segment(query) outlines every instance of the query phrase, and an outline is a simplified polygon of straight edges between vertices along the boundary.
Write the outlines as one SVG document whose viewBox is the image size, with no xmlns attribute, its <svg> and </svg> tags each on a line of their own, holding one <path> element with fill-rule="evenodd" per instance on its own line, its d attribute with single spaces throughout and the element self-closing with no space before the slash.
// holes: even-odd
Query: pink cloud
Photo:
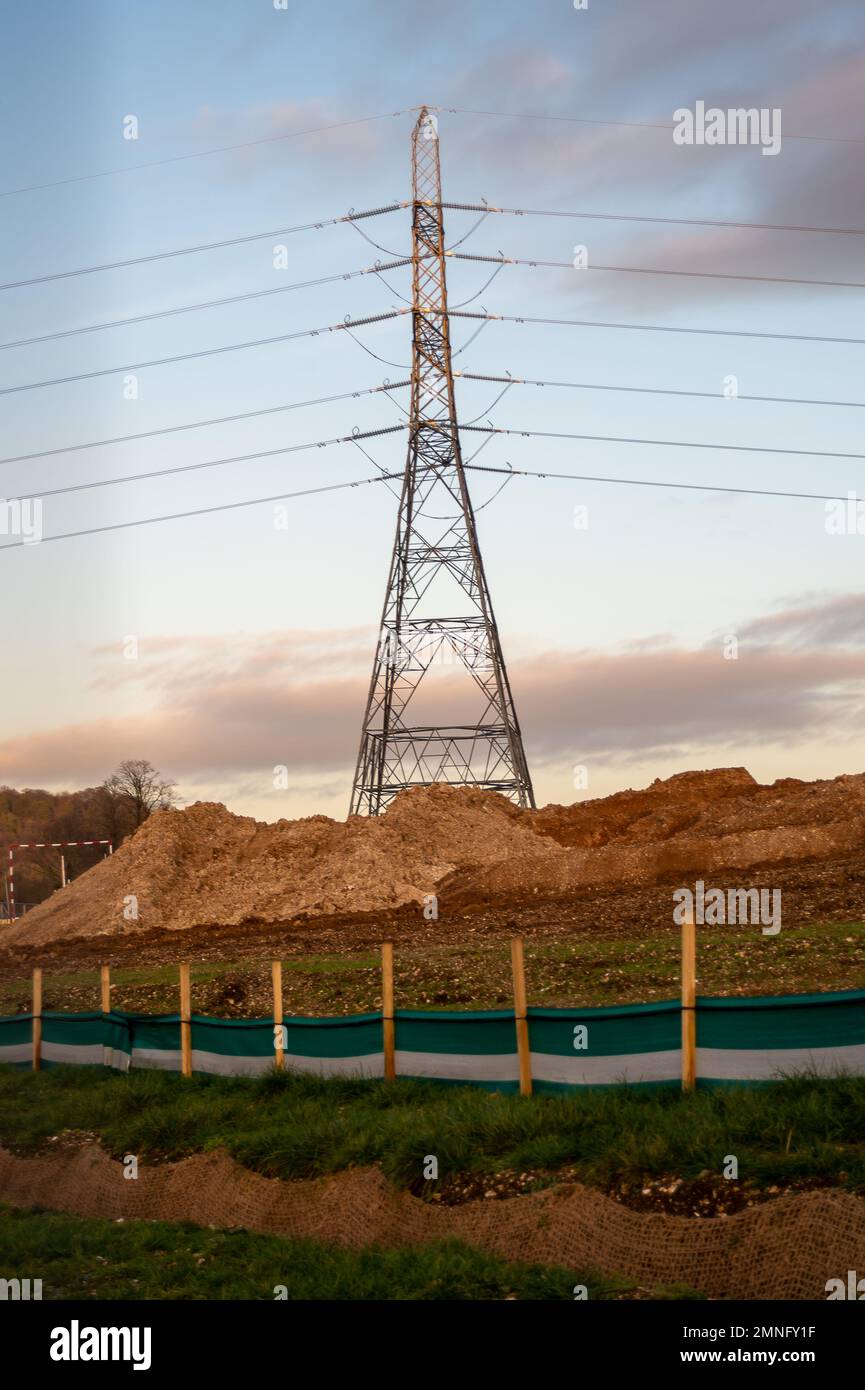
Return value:
<svg viewBox="0 0 865 1390">
<path fill-rule="evenodd" d="M 721 638 L 697 651 L 678 648 L 661 640 L 609 651 L 537 653 L 510 663 L 511 678 L 530 757 L 543 761 L 572 757 L 575 750 L 601 761 L 691 750 L 695 754 L 740 742 L 784 743 L 818 736 L 823 729 L 861 728 L 865 690 L 865 598 L 841 594 L 743 624 L 739 660 L 724 660 Z M 207 636 L 162 644 L 160 663 L 146 682 L 155 699 L 149 712 L 36 732 L 0 743 L 0 780 L 19 785 L 82 785 L 99 781 L 124 757 L 146 757 L 176 779 L 232 778 L 283 763 L 296 773 L 323 775 L 351 766 L 356 753 L 373 645 L 340 633 L 337 647 L 348 638 L 342 671 L 324 671 L 315 664 L 326 652 L 329 633 L 308 633 L 242 638 L 237 646 Z M 409 722 L 450 722 L 459 676 L 444 669 L 426 691 L 421 686 Z M 309 667 L 298 656 L 309 649 L 316 655 Z"/>
</svg>

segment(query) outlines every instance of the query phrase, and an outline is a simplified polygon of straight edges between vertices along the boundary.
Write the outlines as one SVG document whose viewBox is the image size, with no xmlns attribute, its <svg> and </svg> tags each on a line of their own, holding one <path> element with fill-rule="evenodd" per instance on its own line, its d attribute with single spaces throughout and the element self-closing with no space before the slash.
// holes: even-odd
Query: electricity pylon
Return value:
<svg viewBox="0 0 865 1390">
<path fill-rule="evenodd" d="M 455 404 L 447 299 L 438 132 L 436 118 L 423 107 L 412 135 L 413 214 L 412 237 L 412 361 L 409 442 L 394 544 L 349 813 L 377 815 L 401 789 L 439 782 L 497 790 L 519 805 L 534 807 L 534 796 L 483 565 L 461 454 Z M 462 707 L 465 723 L 449 724 L 408 723 L 409 705 L 419 706 L 418 689 L 433 667 L 446 667 L 444 696 L 454 697 L 453 671 L 468 675 L 473 717 Z M 435 591 L 450 589 L 450 599 Z M 429 711 L 438 714 L 441 701 Z"/>
</svg>

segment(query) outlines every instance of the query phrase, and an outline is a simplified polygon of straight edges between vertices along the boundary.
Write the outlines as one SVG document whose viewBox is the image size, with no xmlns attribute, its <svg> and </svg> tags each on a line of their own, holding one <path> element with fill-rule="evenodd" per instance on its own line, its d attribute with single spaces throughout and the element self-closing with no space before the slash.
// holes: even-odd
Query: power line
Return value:
<svg viewBox="0 0 865 1390">
<path fill-rule="evenodd" d="M 577 267 L 570 261 L 551 261 L 459 253 L 447 253 L 454 259 L 496 264 L 500 266 L 515 265 L 533 268 L 557 268 L 597 271 L 701 278 L 824 287 L 865 288 L 865 282 L 848 282 L 716 272 L 627 266 L 593 263 Z"/>
<path fill-rule="evenodd" d="M 350 339 L 362 350 L 368 355 L 383 364 L 394 368 L 401 371 L 406 371 L 410 370 L 410 365 L 402 363 L 396 363 L 389 359 L 387 359 L 368 348 L 351 330 L 352 325 L 347 325 L 346 330 Z M 412 311 L 409 309 L 400 312 L 406 313 Z"/>
<path fill-rule="evenodd" d="M 679 327 L 666 325 L 642 324 L 544 318 L 517 315 L 486 314 L 473 311 L 451 310 L 450 317 L 466 318 L 478 320 L 510 322 L 520 324 L 570 326 L 720 336 L 729 336 L 791 341 L 800 341 L 858 345 L 865 344 L 865 339 L 783 333 L 772 333 L 743 330 L 727 330 L 692 327 Z"/>
<path fill-rule="evenodd" d="M 405 108 L 395 111 L 256 139 L 117 168 L 4 190 L 0 190 L 0 197 L 4 197 L 86 181 L 91 181 L 146 169 L 308 136 L 364 124 L 368 124 L 409 114 L 418 108 Z M 514 119 L 544 120 L 557 122 L 631 128 L 671 130 L 676 127 L 671 123 L 618 121 L 550 115 L 441 107 L 431 109 L 454 114 L 480 115 Z M 819 136 L 804 134 L 785 134 L 785 140 L 865 145 L 864 137 Z"/>
<path fill-rule="evenodd" d="M 583 118 L 520 112 L 506 112 L 444 107 L 432 107 L 428 109 L 454 114 L 479 115 L 517 119 L 542 120 L 572 124 L 582 124 L 629 128 L 671 130 L 676 128 L 675 123 L 629 121 Z M 860 145 L 865 143 L 865 137 L 822 136 L 806 134 L 785 134 L 783 138 L 787 140 L 827 143 L 836 143 Z"/>
<path fill-rule="evenodd" d="M 412 204 L 406 201 L 398 201 L 381 207 L 276 229 L 109 262 L 57 272 L 0 284 L 0 291 L 132 266 L 251 243 L 256 241 L 344 224 L 353 225 L 362 220 L 407 208 Z M 707 219 L 664 217 L 584 211 L 543 210 L 489 206 L 484 204 L 446 202 L 441 204 L 442 209 L 489 212 L 509 215 L 651 223 L 658 224 L 846 235 L 865 235 L 865 229 L 789 224 L 774 224 Z M 461 245 L 483 220 L 483 216 L 456 245 Z"/>
<path fill-rule="evenodd" d="M 0 396 L 36 389 L 181 362 L 228 352 L 321 335 L 331 332 L 348 331 L 375 323 L 391 320 L 412 312 L 410 308 L 393 310 L 314 329 L 304 330 L 182 354 L 57 378 L 36 381 L 0 389 Z M 450 318 L 464 318 L 483 322 L 509 322 L 521 324 L 571 326 L 671 333 L 744 337 L 773 340 L 815 342 L 854 345 L 865 345 L 865 339 L 721 329 L 532 317 L 523 315 L 489 314 L 463 310 L 450 310 Z"/>
<path fill-rule="evenodd" d="M 718 393 L 692 390 L 579 382 L 569 382 L 535 379 L 525 379 L 509 376 L 486 375 L 466 372 L 454 372 L 455 376 L 463 379 L 496 383 L 522 384 L 539 387 L 554 387 L 645 394 L 690 397 L 720 401 L 727 399 Z M 779 397 L 738 393 L 734 399 L 768 403 L 787 403 L 800 405 L 865 408 L 865 402 L 802 398 Z"/>
<path fill-rule="evenodd" d="M 334 123 L 329 125 L 276 135 L 166 158 L 84 175 L 74 176 L 52 181 L 0 191 L 0 197 L 12 196 L 21 193 L 62 186 L 69 184 L 100 179 L 126 173 L 253 147 L 379 121 L 409 113 L 408 109 Z"/>
<path fill-rule="evenodd" d="M 175 307 L 146 314 L 72 328 L 0 343 L 0 351 L 23 347 L 99 331 L 136 325 L 178 315 L 241 303 L 297 290 L 350 280 L 411 265 L 411 257 L 404 257 L 392 261 L 308 280 Z M 865 282 L 845 282 L 713 272 L 621 266 L 596 263 L 578 268 L 595 271 L 632 273 L 828 287 L 865 288 Z M 572 262 L 552 261 L 448 252 L 453 259 L 493 264 L 501 268 L 507 265 L 541 268 L 572 269 Z"/>
<path fill-rule="evenodd" d="M 182 314 L 240 303 L 296 290 L 349 280 L 412 264 L 409 257 L 397 261 L 317 278 L 308 281 L 276 286 L 262 290 L 246 292 L 237 295 L 179 306 L 160 311 L 58 331 L 23 339 L 0 343 L 0 351 L 22 347 L 98 331 L 129 326 Z"/>
<path fill-rule="evenodd" d="M 402 470 L 398 473 L 378 475 L 353 481 L 321 486 L 270 496 L 243 500 L 238 502 L 223 504 L 160 516 L 143 518 L 44 537 L 36 544 L 42 545 L 54 541 L 97 534 L 231 510 L 262 504 L 327 493 L 388 481 L 403 476 Z M 21 541 L 0 546 L 0 550 L 25 547 L 32 549 L 34 542 Z"/>
<path fill-rule="evenodd" d="M 858 460 L 865 459 L 865 454 L 822 450 L 794 449 L 782 447 L 755 446 L 660 439 L 646 439 L 638 437 L 628 437 L 500 428 L 492 426 L 461 425 L 459 429 L 490 434 L 567 439 L 597 442 L 612 442 L 639 445 L 653 445 L 670 447 L 694 448 L 740 452 L 786 454 L 800 456 L 853 459 Z"/>
<path fill-rule="evenodd" d="M 403 200 L 376 208 L 296 225 L 129 258 L 37 276 L 0 284 L 0 291 L 132 266 L 251 243 L 256 241 L 344 224 L 355 224 L 362 220 L 407 208 L 412 204 Z M 443 209 L 510 215 L 650 223 L 654 224 L 846 235 L 865 235 L 865 228 L 846 228 L 793 224 L 774 224 L 701 218 L 684 218 L 585 211 L 547 210 L 501 207 L 484 204 L 442 202 Z M 470 231 L 454 245 L 460 245 L 484 221 L 482 216 Z"/>
<path fill-rule="evenodd" d="M 848 496 L 796 492 L 779 490 L 738 488 L 725 485 L 698 484 L 543 471 L 545 472 L 472 464 L 464 464 L 466 470 L 518 477 L 604 483 L 621 486 L 631 486 L 793 499 L 849 502 Z M 306 496 L 332 492 L 403 478 L 403 470 L 357 480 L 224 504 L 161 516 L 142 518 L 43 537 L 37 544 L 42 545 L 52 541 L 97 534 L 231 510 Z M 33 542 L 20 541 L 0 546 L 0 550 L 35 546 Z"/>
<path fill-rule="evenodd" d="M 349 218 L 349 223 L 358 234 L 370 245 L 384 254 L 393 258 L 400 258 L 402 253 L 393 250 L 384 246 L 380 243 L 376 241 L 358 226 L 357 227 L 355 218 Z M 398 207 L 406 207 L 411 205 L 407 203 L 394 204 L 394 211 Z"/>
<path fill-rule="evenodd" d="M 470 464 L 465 464 L 464 468 L 468 470 L 546 479 L 607 483 L 617 485 L 647 487 L 768 497 L 841 502 L 849 502 L 849 496 L 818 494 L 778 490 L 731 487 L 727 485 L 700 484 L 626 478 L 553 472 L 543 472 Z"/>
<path fill-rule="evenodd" d="M 386 394 L 410 386 L 410 377 L 395 382 L 333 395 L 243 412 L 97 440 L 93 440 L 0 459 L 0 465 L 45 459 L 66 453 L 107 446 L 267 416 L 272 414 L 381 393 Z M 455 378 L 504 385 L 523 385 L 545 388 L 561 388 L 697 398 L 721 402 L 726 398 L 716 392 L 587 382 L 572 382 L 466 372 L 454 372 Z M 852 408 L 865 408 L 865 402 L 803 398 L 779 397 L 739 393 L 735 399 L 754 402 Z"/>
<path fill-rule="evenodd" d="M 24 501 L 61 495 L 163 477 L 171 477 L 185 473 L 241 462 L 255 461 L 295 452 L 328 447 L 335 444 L 354 443 L 361 439 L 366 439 L 403 431 L 408 427 L 401 424 L 371 431 L 245 454 L 118 477 L 75 484 L 21 496 L 18 500 Z"/>
<path fill-rule="evenodd" d="M 27 462 L 73 452 L 251 419 L 292 410 L 403 389 L 412 383 L 406 378 L 379 386 L 218 417 L 64 446 L 0 459 L 0 464 Z M 605 391 L 705 399 L 719 402 L 727 399 L 717 392 L 585 382 L 572 382 L 466 372 L 454 372 L 456 378 L 495 384 Z M 735 399 L 753 402 L 848 408 L 865 408 L 865 402 L 814 398 L 783 397 L 738 393 Z"/>
<path fill-rule="evenodd" d="M 52 386 L 67 384 L 122 373 L 135 372 L 146 368 L 171 364 L 219 354 L 303 338 L 320 336 L 332 332 L 345 331 L 354 328 L 397 318 L 411 311 L 397 309 L 355 320 L 351 320 L 318 328 L 225 345 L 138 363 L 122 365 L 58 378 L 41 380 L 0 389 L 0 396 Z"/>
<path fill-rule="evenodd" d="M 642 222 L 665 225 L 701 226 L 736 229 L 775 231 L 786 231 L 798 233 L 821 233 L 843 235 L 865 235 L 865 228 L 844 228 L 802 224 L 775 224 L 700 218 L 667 217 L 646 215 L 618 214 L 590 211 L 539 210 L 467 203 L 443 202 L 441 208 L 464 211 L 479 211 L 518 216 L 537 216 L 570 219 L 582 219 L 627 222 Z"/>
<path fill-rule="evenodd" d="M 366 395 L 388 392 L 411 385 L 410 378 L 384 385 L 313 399 L 198 421 L 169 426 L 131 434 L 59 447 L 34 453 L 0 459 L 0 464 L 16 463 L 52 457 L 60 454 L 132 441 L 250 419 L 300 408 L 362 397 Z"/>
<path fill-rule="evenodd" d="M 405 202 L 396 202 L 382 207 L 278 229 L 153 253 L 137 257 L 63 271 L 0 284 L 0 291 L 28 286 L 110 270 L 117 269 L 264 240 L 276 237 L 348 223 L 353 224 L 361 220 L 385 214 L 410 206 Z"/>
<path fill-rule="evenodd" d="M 18 501 L 51 497 L 135 482 L 167 477 L 243 462 L 257 461 L 287 454 L 365 440 L 403 432 L 409 427 L 405 423 L 373 430 L 320 440 L 128 475 L 68 485 L 21 496 Z M 739 452 L 784 454 L 799 456 L 862 460 L 865 455 L 831 451 L 655 439 L 515 429 L 461 423 L 460 431 L 478 432 L 490 436 L 501 435 L 523 437 L 537 437 L 626 444 L 705 449 Z"/>
</svg>

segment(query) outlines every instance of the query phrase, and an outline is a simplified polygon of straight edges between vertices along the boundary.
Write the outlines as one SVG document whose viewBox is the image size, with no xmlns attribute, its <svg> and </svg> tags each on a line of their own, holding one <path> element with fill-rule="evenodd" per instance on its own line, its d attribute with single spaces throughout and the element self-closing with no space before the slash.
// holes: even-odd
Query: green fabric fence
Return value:
<svg viewBox="0 0 865 1390">
<path fill-rule="evenodd" d="M 842 1072 L 865 1076 L 865 990 L 791 996 L 767 996 L 747 998 L 697 998 L 697 1074 L 701 1085 L 766 1081 L 802 1072 L 830 1075 Z"/>
<path fill-rule="evenodd" d="M 808 995 L 697 1000 L 697 1073 L 700 1086 L 763 1082 L 797 1073 L 865 1075 L 865 990 Z M 640 1005 L 581 1009 L 529 1008 L 528 1021 L 533 1085 L 535 1092 L 558 1092 L 573 1088 L 627 1084 L 643 1087 L 679 1087 L 681 1072 L 681 1014 L 677 1000 Z M 473 1012 L 397 1011 L 395 1015 L 396 1075 L 517 1092 L 519 1075 L 514 1015 L 506 1009 Z M 91 1012 L 43 1012 L 42 1065 L 95 1064 L 125 1070 L 131 1067 L 181 1070 L 180 1016 Z M 329 1018 L 285 1018 L 284 1027 L 285 1068 L 325 1076 L 384 1076 L 383 1035 L 381 1013 Z M 193 1072 L 224 1075 L 258 1075 L 275 1065 L 275 1034 L 272 1020 L 221 1020 L 193 1014 L 191 1024 Z M 32 1015 L 0 1017 L 0 1062 L 25 1067 L 32 1061 Z"/>
</svg>

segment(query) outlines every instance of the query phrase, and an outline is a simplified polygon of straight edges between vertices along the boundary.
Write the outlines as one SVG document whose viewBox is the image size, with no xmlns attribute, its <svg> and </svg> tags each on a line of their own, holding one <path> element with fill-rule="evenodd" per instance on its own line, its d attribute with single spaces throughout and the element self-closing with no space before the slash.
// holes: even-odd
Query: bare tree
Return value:
<svg viewBox="0 0 865 1390">
<path fill-rule="evenodd" d="M 123 760 L 116 770 L 102 785 L 109 798 L 126 800 L 131 809 L 134 825 L 136 829 L 147 819 L 153 810 L 169 808 L 177 803 L 176 782 L 164 779 L 148 760 Z"/>
<path fill-rule="evenodd" d="M 95 807 L 101 832 L 106 838 L 110 839 L 115 847 L 129 834 L 132 828 L 132 809 L 128 798 L 122 794 L 114 783 L 114 778 L 109 778 L 97 788 Z"/>
</svg>

